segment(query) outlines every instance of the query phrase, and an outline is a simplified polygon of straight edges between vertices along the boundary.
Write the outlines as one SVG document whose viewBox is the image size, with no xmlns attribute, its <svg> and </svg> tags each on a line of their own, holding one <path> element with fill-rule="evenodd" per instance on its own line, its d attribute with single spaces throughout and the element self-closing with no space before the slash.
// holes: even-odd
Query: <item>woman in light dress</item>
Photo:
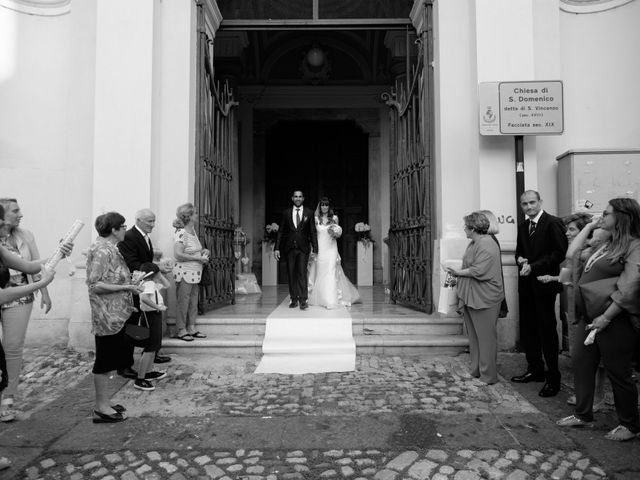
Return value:
<svg viewBox="0 0 640 480">
<path fill-rule="evenodd" d="M 197 214 L 193 203 L 187 203 L 178 207 L 173 225 L 176 230 L 174 236 L 174 254 L 176 261 L 173 271 L 176 288 L 177 301 L 176 306 L 176 322 L 177 334 L 175 338 L 189 342 L 198 339 L 206 338 L 206 335 L 196 329 L 196 319 L 198 311 L 199 285 L 204 264 L 209 261 L 209 251 L 203 247 L 197 235 L 195 225 L 197 221 Z"/>
<path fill-rule="evenodd" d="M 324 307 L 328 309 L 336 308 L 342 305 L 347 306 L 361 301 L 359 293 L 355 286 L 346 277 L 342 268 L 336 240 L 343 234 L 338 222 L 338 218 L 332 210 L 330 200 L 326 197 L 322 197 L 315 212 L 315 219 L 318 242 L 318 252 L 316 257 L 310 261 L 309 270 L 309 304 Z"/>
</svg>

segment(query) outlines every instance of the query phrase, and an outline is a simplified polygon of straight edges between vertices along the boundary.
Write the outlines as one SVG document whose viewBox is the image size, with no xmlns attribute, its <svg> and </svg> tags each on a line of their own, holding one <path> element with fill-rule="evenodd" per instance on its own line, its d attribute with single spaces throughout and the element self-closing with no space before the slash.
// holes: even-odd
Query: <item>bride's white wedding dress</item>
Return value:
<svg viewBox="0 0 640 480">
<path fill-rule="evenodd" d="M 336 241 L 329 233 L 329 225 L 323 225 L 316 220 L 316 225 L 318 245 L 318 251 L 315 259 L 309 262 L 309 291 L 308 304 L 330 308 L 336 308 L 341 305 L 348 306 L 361 301 L 359 293 L 355 286 L 346 277 L 342 268 Z"/>
</svg>

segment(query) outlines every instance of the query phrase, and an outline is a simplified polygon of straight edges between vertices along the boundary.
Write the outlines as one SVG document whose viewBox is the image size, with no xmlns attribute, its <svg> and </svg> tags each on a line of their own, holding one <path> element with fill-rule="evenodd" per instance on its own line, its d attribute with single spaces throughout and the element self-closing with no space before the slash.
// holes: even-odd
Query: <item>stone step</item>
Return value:
<svg viewBox="0 0 640 480">
<path fill-rule="evenodd" d="M 460 334 L 462 330 L 462 322 L 461 318 L 437 317 L 426 317 L 404 318 L 393 317 L 385 318 L 375 317 L 377 318 L 356 318 L 352 320 L 353 328 L 353 335 L 409 335 L 430 336 L 453 335 Z M 198 330 L 210 337 L 242 335 L 244 336 L 255 335 L 263 336 L 265 332 L 266 318 L 233 318 L 199 317 L 196 322 Z M 172 330 L 174 326 L 171 322 L 167 322 Z"/>
<path fill-rule="evenodd" d="M 459 335 L 435 335 L 427 336 L 405 335 L 354 335 L 358 355 L 359 354 L 399 355 L 418 355 L 457 354 L 466 350 L 468 346 L 467 336 Z M 222 335 L 188 342 L 172 338 L 164 338 L 163 343 L 163 353 L 186 353 L 187 349 L 191 353 L 219 355 L 243 355 L 259 357 L 262 353 L 262 335 Z"/>
</svg>

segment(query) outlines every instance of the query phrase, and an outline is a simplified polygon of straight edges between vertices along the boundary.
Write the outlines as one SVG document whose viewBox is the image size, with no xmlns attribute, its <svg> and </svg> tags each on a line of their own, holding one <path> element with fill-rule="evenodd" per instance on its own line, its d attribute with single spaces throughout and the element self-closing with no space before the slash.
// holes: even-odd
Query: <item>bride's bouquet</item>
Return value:
<svg viewBox="0 0 640 480">
<path fill-rule="evenodd" d="M 335 224 L 332 224 L 328 226 L 328 230 L 327 230 L 330 236 L 335 239 L 340 238 L 342 234 L 342 229 L 339 225 Z"/>
</svg>

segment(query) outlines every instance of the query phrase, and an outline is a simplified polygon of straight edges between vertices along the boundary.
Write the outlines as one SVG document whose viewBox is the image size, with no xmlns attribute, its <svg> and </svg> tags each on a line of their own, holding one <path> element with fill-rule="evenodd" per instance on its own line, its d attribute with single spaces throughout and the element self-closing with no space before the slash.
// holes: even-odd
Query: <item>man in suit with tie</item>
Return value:
<svg viewBox="0 0 640 480">
<path fill-rule="evenodd" d="M 528 367 L 526 373 L 511 378 L 513 382 L 522 383 L 546 381 L 538 395 L 544 397 L 556 396 L 560 388 L 560 374 L 558 366 L 559 345 L 556 327 L 555 300 L 563 286 L 557 282 L 543 283 L 537 280 L 537 276 L 546 275 L 557 276 L 567 251 L 567 241 L 564 224 L 562 220 L 543 211 L 539 192 L 529 190 L 524 192 L 520 198 L 520 205 L 527 219 L 518 226 L 516 259 L 519 270 L 519 280 L 518 284 L 519 296 L 520 338 L 525 350 Z"/>
<path fill-rule="evenodd" d="M 284 210 L 280 224 L 276 241 L 274 253 L 275 258 L 279 261 L 281 257 L 280 251 L 282 250 L 287 263 L 288 282 L 291 301 L 289 307 L 294 309 L 299 303 L 300 309 L 305 310 L 308 306 L 307 302 L 308 296 L 308 277 L 307 266 L 310 254 L 314 256 L 318 249 L 317 237 L 313 210 L 303 207 L 304 197 L 302 191 L 295 190 L 292 197 L 293 206 Z"/>
<path fill-rule="evenodd" d="M 125 232 L 124 240 L 118 244 L 118 248 L 131 272 L 135 270 L 140 270 L 140 266 L 144 263 L 152 263 L 154 258 L 153 249 L 153 245 L 149 236 L 155 225 L 156 218 L 154 213 L 149 209 L 142 209 L 135 214 L 135 225 Z M 137 374 L 131 367 L 134 363 L 133 356 L 133 345 L 130 352 L 131 357 L 130 361 L 130 368 L 119 373 L 127 378 L 137 379 Z M 171 357 L 156 354 L 154 361 L 156 363 L 165 363 L 170 361 Z M 139 297 L 134 294 L 134 304 L 137 309 L 139 306 Z M 152 374 L 155 372 L 148 372 Z"/>
</svg>

